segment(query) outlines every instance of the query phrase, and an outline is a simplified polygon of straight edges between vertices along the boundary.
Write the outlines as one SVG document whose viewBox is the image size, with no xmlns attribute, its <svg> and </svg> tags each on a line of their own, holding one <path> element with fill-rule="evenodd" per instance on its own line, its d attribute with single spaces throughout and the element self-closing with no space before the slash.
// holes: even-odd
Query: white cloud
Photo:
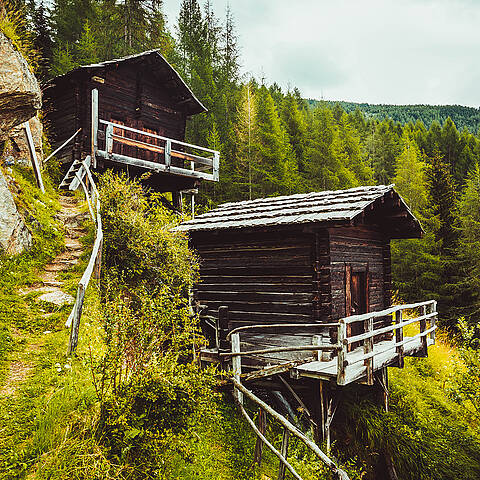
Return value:
<svg viewBox="0 0 480 480">
<path fill-rule="evenodd" d="M 244 69 L 258 78 L 264 75 L 267 82 L 275 81 L 282 86 L 298 86 L 305 97 L 319 98 L 340 99 L 373 103 L 412 103 L 480 105 L 480 66 L 477 59 L 480 48 L 480 2 L 471 0 L 338 0 L 230 0 L 240 40 Z M 179 6 L 179 1 L 165 0 L 165 10 L 172 26 L 175 22 Z M 212 0 L 216 13 L 222 17 L 228 0 Z"/>
</svg>

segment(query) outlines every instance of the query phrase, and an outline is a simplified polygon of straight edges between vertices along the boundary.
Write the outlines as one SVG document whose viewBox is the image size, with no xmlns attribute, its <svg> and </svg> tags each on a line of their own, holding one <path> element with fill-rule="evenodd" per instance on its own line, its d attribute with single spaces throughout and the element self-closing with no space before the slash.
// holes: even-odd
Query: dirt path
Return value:
<svg viewBox="0 0 480 480">
<path fill-rule="evenodd" d="M 75 267 L 84 251 L 80 238 L 87 233 L 81 225 L 87 214 L 82 212 L 76 197 L 61 195 L 59 199 L 62 208 L 58 216 L 65 229 L 65 249 L 44 267 L 43 271 L 39 272 L 39 281 L 29 286 L 22 288 L 19 292 L 22 296 L 37 292 L 41 294 L 35 300 L 39 302 L 51 303 L 53 307 L 60 307 L 73 304 L 74 298 L 63 290 L 64 283 L 61 278 L 61 274 Z M 15 353 L 10 362 L 6 378 L 0 389 L 0 396 L 7 396 L 14 395 L 19 387 L 27 378 L 30 372 L 35 367 L 32 363 L 32 357 L 40 351 L 45 342 L 45 336 L 51 332 L 44 332 L 39 337 L 29 338 L 23 351 Z M 14 338 L 22 339 L 22 333 L 14 327 L 11 332 Z M 42 316 L 47 317 L 51 313 L 43 313 Z"/>
</svg>

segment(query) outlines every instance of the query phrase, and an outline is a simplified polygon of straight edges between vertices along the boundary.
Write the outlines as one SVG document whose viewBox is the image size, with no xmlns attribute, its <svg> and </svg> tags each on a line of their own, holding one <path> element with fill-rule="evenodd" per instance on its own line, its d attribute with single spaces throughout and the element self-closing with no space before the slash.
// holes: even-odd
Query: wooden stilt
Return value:
<svg viewBox="0 0 480 480">
<path fill-rule="evenodd" d="M 319 393 L 320 397 L 321 419 L 321 440 L 323 443 L 326 439 L 326 428 L 325 421 L 326 417 L 325 402 L 325 394 L 324 390 L 323 381 L 319 379 Z"/>
<path fill-rule="evenodd" d="M 385 410 L 387 413 L 389 410 L 389 402 L 388 381 L 388 369 L 385 367 L 381 369 L 379 378 L 381 383 L 382 390 L 381 394 L 382 396 L 382 403 Z"/>
<path fill-rule="evenodd" d="M 263 440 L 257 436 L 255 448 L 254 459 L 254 463 L 257 463 L 259 467 L 261 465 L 263 448 Z M 258 429 L 264 436 L 266 432 L 266 413 L 260 406 L 258 414 Z"/>
<path fill-rule="evenodd" d="M 338 405 L 338 394 L 336 394 L 330 398 L 326 397 L 324 401 L 326 406 L 325 427 L 325 438 L 327 454 L 330 453 L 331 447 L 331 425 L 333 421 Z"/>
<path fill-rule="evenodd" d="M 288 448 L 290 432 L 285 427 L 283 431 L 281 450 L 280 451 L 282 455 L 287 460 Z M 284 480 L 286 468 L 284 463 L 281 461 L 279 467 L 278 480 Z"/>
</svg>

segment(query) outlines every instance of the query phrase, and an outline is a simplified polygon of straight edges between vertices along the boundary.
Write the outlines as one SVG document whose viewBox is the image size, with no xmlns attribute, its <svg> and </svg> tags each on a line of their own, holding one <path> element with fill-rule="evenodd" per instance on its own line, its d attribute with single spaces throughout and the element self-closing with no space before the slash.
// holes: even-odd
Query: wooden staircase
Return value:
<svg viewBox="0 0 480 480">
<path fill-rule="evenodd" d="M 60 188 L 67 189 L 73 191 L 77 189 L 81 185 L 86 174 L 86 170 L 85 165 L 90 168 L 91 159 L 88 157 L 82 161 L 80 160 L 76 160 L 73 162 L 59 186 Z"/>
</svg>

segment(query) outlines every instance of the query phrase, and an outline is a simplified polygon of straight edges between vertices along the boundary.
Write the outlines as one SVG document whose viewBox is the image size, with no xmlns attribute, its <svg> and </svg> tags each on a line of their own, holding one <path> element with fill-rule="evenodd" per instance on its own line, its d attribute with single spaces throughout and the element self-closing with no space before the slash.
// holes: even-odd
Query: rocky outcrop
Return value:
<svg viewBox="0 0 480 480">
<path fill-rule="evenodd" d="M 13 162 L 25 166 L 31 166 L 31 157 L 24 126 L 22 124 L 13 128 L 10 132 L 9 137 L 10 141 L 6 153 L 5 157 L 8 162 Z M 35 147 L 36 153 L 40 166 L 42 165 L 42 161 L 43 151 L 42 147 L 43 141 L 43 128 L 42 124 L 37 116 L 30 118 L 29 123 Z"/>
<path fill-rule="evenodd" d="M 26 61 L 23 57 L 15 48 L 7 37 L 0 31 L 0 141 L 4 141 L 8 138 L 10 129 L 34 117 L 41 106 L 41 92 L 37 79 L 30 70 Z"/>
<path fill-rule="evenodd" d="M 8 188 L 8 184 L 2 170 L 0 170 L 0 248 L 10 254 L 16 254 L 20 253 L 24 250 L 30 248 L 32 244 L 32 237 L 23 219 L 17 210 L 12 194 Z"/>
</svg>

